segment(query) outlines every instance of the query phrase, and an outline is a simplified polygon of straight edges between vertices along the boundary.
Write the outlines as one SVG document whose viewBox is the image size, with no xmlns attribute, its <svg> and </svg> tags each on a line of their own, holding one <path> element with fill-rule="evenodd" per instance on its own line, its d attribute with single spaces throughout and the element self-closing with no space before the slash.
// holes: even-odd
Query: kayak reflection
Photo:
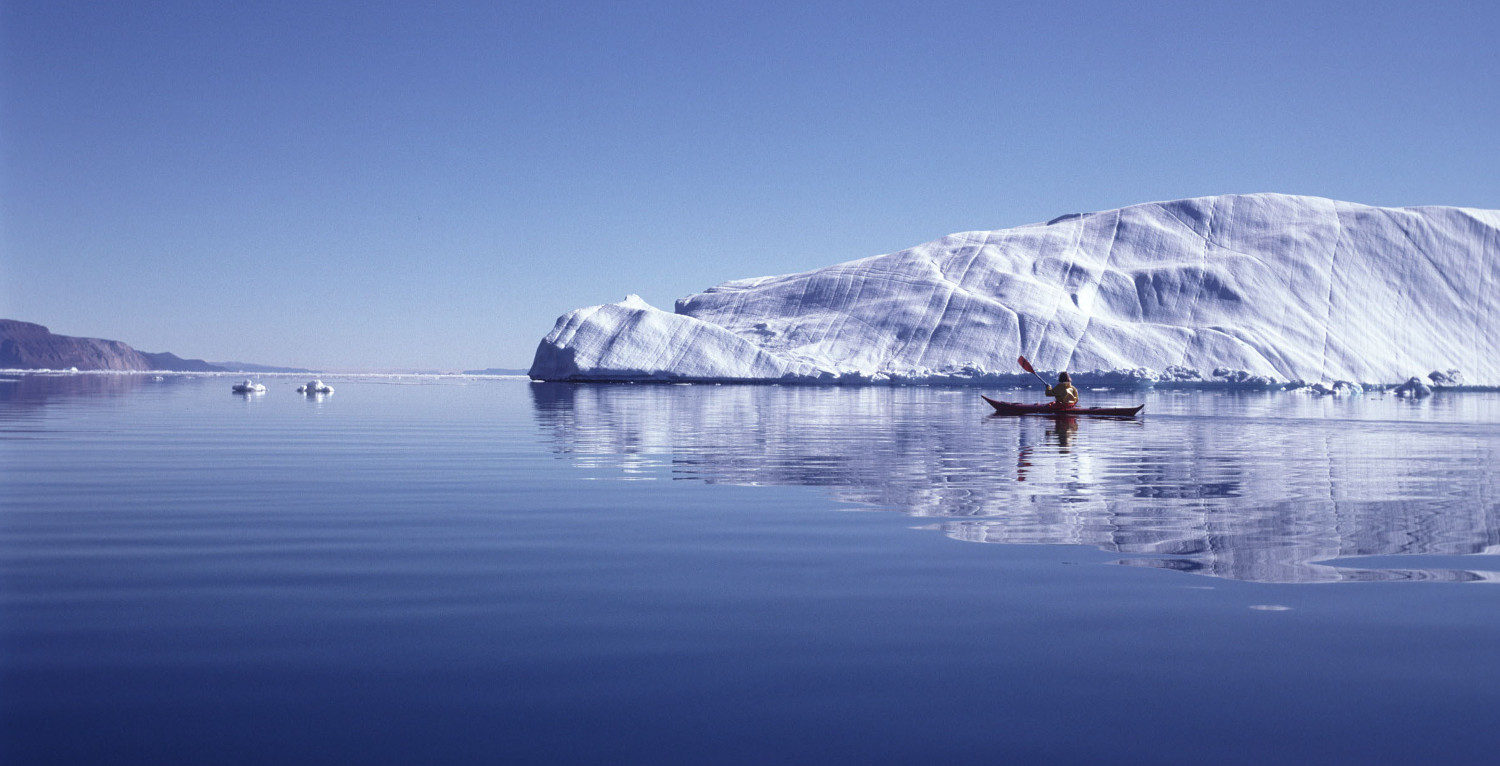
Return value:
<svg viewBox="0 0 1500 766">
<path fill-rule="evenodd" d="M 1069 452 L 1073 436 L 1077 433 L 1079 426 L 1079 417 L 1060 415 L 1049 418 L 1043 441 L 1045 446 L 1055 446 L 1059 452 L 1065 454 Z M 1017 481 L 1022 482 L 1027 481 L 1027 471 L 1033 464 L 1032 452 L 1036 449 L 1036 445 L 1024 440 L 1017 449 L 1018 465 L 1016 476 Z M 1005 417 L 997 414 L 991 417 Z"/>
</svg>

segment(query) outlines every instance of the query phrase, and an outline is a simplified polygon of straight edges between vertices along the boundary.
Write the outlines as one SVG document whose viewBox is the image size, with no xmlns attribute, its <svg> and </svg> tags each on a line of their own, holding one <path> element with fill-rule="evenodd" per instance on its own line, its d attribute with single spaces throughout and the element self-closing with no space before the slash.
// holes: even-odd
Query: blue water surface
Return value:
<svg viewBox="0 0 1500 766">
<path fill-rule="evenodd" d="M 962 389 L 533 384 L 520 379 L 363 377 L 332 379 L 334 395 L 302 397 L 291 378 L 266 377 L 266 395 L 234 396 L 222 376 L 11 376 L 0 394 L 0 764 L 808 763 L 1494 763 L 1493 715 L 1500 693 L 1500 523 L 1500 394 L 1448 392 L 1417 403 L 1381 395 L 1332 399 L 1281 393 L 1084 392 L 1091 404 L 1146 402 L 1141 420 L 991 417 L 975 391 Z"/>
</svg>

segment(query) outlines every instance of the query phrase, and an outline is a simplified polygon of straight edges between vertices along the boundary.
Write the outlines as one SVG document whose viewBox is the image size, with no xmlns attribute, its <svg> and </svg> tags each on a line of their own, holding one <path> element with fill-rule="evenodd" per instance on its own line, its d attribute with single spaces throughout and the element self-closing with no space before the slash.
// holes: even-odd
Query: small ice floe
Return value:
<svg viewBox="0 0 1500 766">
<path fill-rule="evenodd" d="M 255 383 L 246 378 L 242 383 L 236 384 L 231 388 L 234 393 L 249 394 L 263 393 L 267 390 L 263 384 Z"/>
<path fill-rule="evenodd" d="M 1333 385 L 1333 395 L 1360 395 L 1364 394 L 1364 387 L 1360 384 L 1352 381 L 1338 380 Z"/>
<path fill-rule="evenodd" d="M 1347 396 L 1363 394 L 1364 390 L 1360 384 L 1349 381 L 1340 380 L 1332 383 L 1320 382 L 1291 390 L 1298 392 L 1303 392 L 1320 396 Z"/>
<path fill-rule="evenodd" d="M 1223 367 L 1217 367 L 1211 371 L 1210 381 L 1216 383 L 1223 384 L 1231 388 L 1245 388 L 1249 389 L 1264 388 L 1274 388 L 1281 384 L 1274 376 L 1266 375 L 1257 375 L 1246 370 Z"/>
<path fill-rule="evenodd" d="M 1420 378 L 1413 376 L 1407 381 L 1394 389 L 1393 394 L 1398 397 L 1420 398 L 1432 395 L 1432 390 L 1429 386 L 1422 382 Z"/>
<path fill-rule="evenodd" d="M 312 394 L 329 394 L 333 393 L 333 387 L 326 385 L 320 380 L 315 379 L 309 382 L 305 385 L 297 389 L 297 393 Z"/>
<path fill-rule="evenodd" d="M 1463 387 L 1464 383 L 1464 377 L 1462 372 L 1457 369 L 1449 369 L 1445 371 L 1434 371 L 1428 374 L 1428 379 L 1432 381 L 1432 387 L 1437 388 Z"/>
<path fill-rule="evenodd" d="M 1291 607 L 1283 605 L 1273 604 L 1260 604 L 1256 605 L 1251 605 L 1249 608 L 1253 610 L 1262 611 L 1287 611 L 1291 610 Z"/>
</svg>

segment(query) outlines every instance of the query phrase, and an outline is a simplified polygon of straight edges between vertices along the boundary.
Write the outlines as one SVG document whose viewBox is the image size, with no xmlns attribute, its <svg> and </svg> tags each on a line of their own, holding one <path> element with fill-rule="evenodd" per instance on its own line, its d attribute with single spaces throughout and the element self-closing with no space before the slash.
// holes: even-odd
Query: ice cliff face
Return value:
<svg viewBox="0 0 1500 766">
<path fill-rule="evenodd" d="M 960 233 L 903 251 L 800 273 L 727 282 L 678 301 L 675 313 L 660 311 L 634 298 L 566 313 L 539 345 L 530 375 L 543 380 L 781 380 L 842 382 L 948 380 L 1014 373 L 1016 355 L 1027 355 L 1039 368 L 1080 372 L 1132 370 L 1140 377 L 1208 377 L 1231 370 L 1275 380 L 1395 383 L 1436 370 L 1461 370 L 1470 385 L 1500 385 L 1500 211 L 1443 207 L 1379 208 L 1312 197 L 1259 194 L 1218 196 L 1138 205 L 997 231 Z"/>
</svg>

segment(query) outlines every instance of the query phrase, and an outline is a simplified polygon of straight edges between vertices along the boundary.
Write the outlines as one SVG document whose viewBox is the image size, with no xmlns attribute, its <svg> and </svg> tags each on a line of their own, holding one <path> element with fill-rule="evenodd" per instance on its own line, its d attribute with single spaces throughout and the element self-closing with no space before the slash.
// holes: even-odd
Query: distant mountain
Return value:
<svg viewBox="0 0 1500 766">
<path fill-rule="evenodd" d="M 294 373 L 298 374 L 319 372 L 320 371 L 304 368 L 276 366 L 234 361 L 214 361 L 209 364 L 231 371 L 254 373 Z"/>
<path fill-rule="evenodd" d="M 527 375 L 528 371 L 524 369 L 490 368 L 475 370 L 465 370 L 461 374 L 470 375 L 518 375 L 522 376 Z"/>
<path fill-rule="evenodd" d="M 0 369 L 41 369 L 64 370 L 75 368 L 81 371 L 111 370 L 126 371 L 178 371 L 191 372 L 208 371 L 217 372 L 226 370 L 199 359 L 183 359 L 173 354 L 141 352 L 120 341 L 56 335 L 42 325 L 0 318 Z"/>
</svg>

